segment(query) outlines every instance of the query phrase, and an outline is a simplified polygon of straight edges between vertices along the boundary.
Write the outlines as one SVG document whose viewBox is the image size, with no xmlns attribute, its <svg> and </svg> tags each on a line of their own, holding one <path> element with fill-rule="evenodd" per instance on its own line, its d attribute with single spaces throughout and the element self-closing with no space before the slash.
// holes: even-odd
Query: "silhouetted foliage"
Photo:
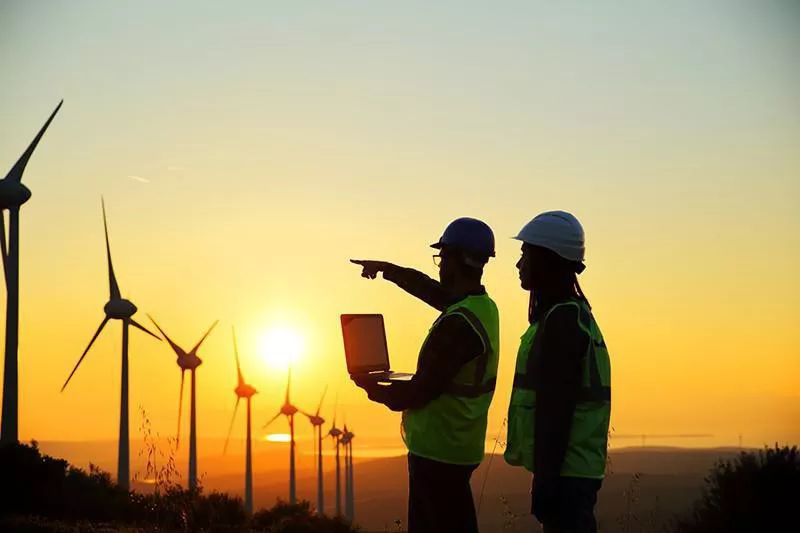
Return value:
<svg viewBox="0 0 800 533">
<path fill-rule="evenodd" d="M 757 452 L 744 452 L 736 459 L 719 461 L 706 479 L 707 484 L 702 497 L 696 504 L 688 518 L 679 520 L 676 531 L 680 533 L 739 533 L 787 531 L 797 527 L 800 510 L 800 455 L 797 447 L 777 446 Z"/>
<path fill-rule="evenodd" d="M 317 515 L 308 502 L 293 506 L 280 501 L 273 509 L 261 511 L 248 521 L 241 498 L 217 492 L 204 495 L 202 489 L 190 491 L 166 479 L 160 491 L 147 495 L 125 491 L 113 482 L 109 474 L 91 465 L 88 472 L 71 466 L 65 461 L 40 454 L 37 443 L 27 444 L 7 444 L 0 446 L 0 531 L 46 532 L 111 531 L 135 531 L 186 531 L 233 532 L 262 531 L 270 533 L 350 533 L 355 531 L 346 521 Z"/>
<path fill-rule="evenodd" d="M 279 500 L 273 508 L 261 510 L 253 515 L 250 525 L 252 529 L 259 531 L 266 531 L 270 533 L 350 533 L 358 531 L 342 518 L 334 518 L 317 515 L 309 502 L 305 500 L 293 505 L 283 501 Z"/>
<path fill-rule="evenodd" d="M 77 519 L 88 517 L 99 521 L 132 519 L 135 515 L 136 500 L 112 482 L 109 475 L 90 465 L 90 473 L 70 466 L 67 461 L 40 454 L 37 444 L 33 442 L 30 446 L 22 444 L 7 444 L 0 447 L 0 515 L 33 515 L 50 518 Z"/>
</svg>

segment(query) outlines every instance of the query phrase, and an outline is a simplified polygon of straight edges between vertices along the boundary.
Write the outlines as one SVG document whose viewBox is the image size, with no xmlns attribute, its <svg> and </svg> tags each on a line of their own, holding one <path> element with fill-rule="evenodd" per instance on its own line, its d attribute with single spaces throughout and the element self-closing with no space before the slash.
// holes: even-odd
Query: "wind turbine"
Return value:
<svg viewBox="0 0 800 533">
<path fill-rule="evenodd" d="M 324 503 L 323 468 L 322 445 L 323 441 L 322 426 L 326 421 L 320 416 L 321 407 L 328 389 L 326 386 L 315 414 L 311 414 L 304 412 L 302 413 L 308 417 L 313 427 L 315 437 L 316 453 L 318 461 L 318 473 L 317 510 L 319 514 L 324 514 Z"/>
<path fill-rule="evenodd" d="M 62 99 L 28 147 L 8 173 L 0 182 L 0 247 L 7 291 L 6 332 L 2 408 L 2 418 L 0 424 L 0 442 L 18 442 L 18 343 L 19 315 L 19 216 L 21 206 L 30 199 L 32 193 L 21 181 L 27 164 L 39 142 L 63 103 Z M 9 209 L 9 228 L 8 242 L 6 241 L 5 216 L 2 211 Z"/>
<path fill-rule="evenodd" d="M 181 419 L 185 371 L 191 371 L 190 398 L 190 439 L 189 462 L 189 472 L 188 481 L 190 490 L 197 490 L 197 453 L 196 408 L 196 370 L 203 363 L 197 354 L 199 348 L 216 325 L 218 320 L 213 323 L 203 336 L 191 350 L 187 352 L 177 345 L 156 322 L 148 313 L 150 319 L 168 342 L 177 357 L 177 363 L 181 370 L 181 386 L 180 384 L 177 442 L 178 444 L 180 440 Z"/>
<path fill-rule="evenodd" d="M 291 373 L 291 367 L 289 367 L 287 385 L 284 403 L 276 415 L 266 423 L 262 428 L 265 429 L 282 415 L 286 416 L 289 422 L 290 432 L 290 470 L 289 493 L 289 504 L 296 504 L 296 483 L 295 460 L 294 415 L 298 412 L 298 408 L 291 404 L 290 399 Z"/>
<path fill-rule="evenodd" d="M 237 400 L 235 406 L 224 448 L 222 454 L 226 453 L 231 433 L 240 401 L 243 397 L 247 402 L 246 427 L 246 462 L 245 485 L 245 509 L 248 515 L 252 515 L 253 509 L 253 485 L 252 462 L 251 404 L 251 398 L 258 392 L 255 388 L 245 382 L 241 369 L 239 359 L 235 331 L 232 327 L 233 334 L 234 350 L 237 372 L 237 387 L 233 390 L 237 396 Z"/>
<path fill-rule="evenodd" d="M 334 418 L 331 429 L 329 430 L 328 435 L 334 440 L 334 444 L 336 451 L 336 476 L 335 474 L 336 482 L 335 490 L 336 504 L 336 517 L 341 516 L 341 487 L 340 446 L 341 437 L 343 434 L 342 430 L 336 427 L 336 410 L 338 406 L 338 397 L 335 405 Z"/>
<path fill-rule="evenodd" d="M 119 286 L 114 271 L 111 256 L 104 200 L 102 204 L 108 266 L 110 297 L 104 308 L 105 317 L 92 338 L 61 389 L 63 392 L 87 354 L 89 350 L 109 320 L 113 319 L 122 321 L 122 355 L 121 394 L 117 482 L 125 491 L 129 490 L 130 476 L 129 445 L 129 429 L 128 346 L 129 326 L 133 326 L 161 341 L 161 339 L 132 318 L 137 311 L 137 307 L 129 300 L 122 298 Z"/>
<path fill-rule="evenodd" d="M 353 471 L 352 442 L 355 435 L 352 431 L 348 430 L 345 423 L 344 429 L 344 433 L 340 439 L 345 448 L 345 515 L 352 523 L 354 519 L 354 489 L 353 485 L 354 477 Z"/>
</svg>

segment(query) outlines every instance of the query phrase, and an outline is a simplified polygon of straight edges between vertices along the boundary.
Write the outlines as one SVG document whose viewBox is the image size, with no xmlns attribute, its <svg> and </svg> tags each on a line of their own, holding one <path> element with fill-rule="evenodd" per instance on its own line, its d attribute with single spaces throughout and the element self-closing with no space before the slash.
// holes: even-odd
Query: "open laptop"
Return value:
<svg viewBox="0 0 800 533">
<path fill-rule="evenodd" d="M 390 368 L 388 349 L 385 332 L 384 320 L 382 314 L 342 314 L 341 321 L 346 360 L 348 371 L 351 376 L 367 376 L 381 382 L 398 381 L 409 381 L 414 374 L 393 372 Z"/>
</svg>

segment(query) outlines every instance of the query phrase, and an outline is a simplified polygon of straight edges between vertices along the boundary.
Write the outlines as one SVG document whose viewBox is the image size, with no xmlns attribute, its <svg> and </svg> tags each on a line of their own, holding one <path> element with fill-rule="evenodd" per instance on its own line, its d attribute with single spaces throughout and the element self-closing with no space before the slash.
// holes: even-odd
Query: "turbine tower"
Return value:
<svg viewBox="0 0 800 533">
<path fill-rule="evenodd" d="M 289 504 L 296 504 L 296 482 L 295 459 L 294 415 L 298 412 L 298 408 L 291 404 L 290 399 L 291 373 L 291 367 L 289 367 L 287 385 L 284 403 L 276 415 L 266 423 L 263 427 L 265 429 L 278 418 L 282 415 L 286 416 L 288 420 L 290 429 L 290 468 L 289 491 Z"/>
<path fill-rule="evenodd" d="M 355 435 L 352 431 L 348 430 L 345 423 L 344 432 L 341 438 L 342 444 L 345 448 L 345 515 L 350 522 L 354 522 L 354 489 L 353 484 L 354 478 L 352 448 L 352 441 Z"/>
<path fill-rule="evenodd" d="M 247 402 L 246 425 L 246 451 L 245 494 L 245 509 L 248 515 L 252 515 L 253 511 L 253 484 L 252 461 L 251 406 L 251 398 L 258 392 L 255 388 L 245 382 L 241 369 L 239 359 L 235 331 L 233 329 L 233 340 L 238 382 L 237 386 L 234 390 L 237 398 L 227 437 L 225 443 L 223 454 L 226 453 L 231 433 L 240 401 L 244 398 Z"/>
<path fill-rule="evenodd" d="M 190 438 L 189 461 L 189 474 L 188 479 L 189 489 L 193 491 L 197 489 L 197 442 L 196 419 L 196 370 L 203 363 L 197 354 L 197 351 L 218 322 L 218 320 L 213 323 L 203 336 L 191 350 L 187 352 L 177 345 L 156 322 L 151 315 L 147 315 L 170 345 L 177 357 L 177 363 L 181 370 L 181 382 L 179 396 L 178 429 L 177 434 L 177 444 L 179 446 L 185 372 L 189 370 L 191 374 L 190 393 Z"/>
<path fill-rule="evenodd" d="M 336 482 L 335 489 L 335 493 L 336 503 L 335 508 L 337 517 L 342 515 L 341 510 L 341 486 L 340 445 L 340 441 L 343 434 L 342 430 L 336 427 L 336 410 L 338 406 L 338 397 L 335 405 L 334 418 L 331 429 L 329 430 L 328 435 L 333 439 L 336 453 L 336 469 L 335 478 Z"/>
<path fill-rule="evenodd" d="M 2 412 L 0 423 L 0 443 L 18 442 L 18 429 L 19 425 L 18 412 L 18 340 L 19 318 L 19 239 L 20 207 L 30 199 L 32 192 L 21 182 L 26 165 L 51 122 L 63 103 L 63 99 L 57 106 L 28 147 L 8 173 L 0 182 L 0 245 L 7 292 L 5 351 L 3 383 Z M 3 211 L 9 209 L 9 234 L 6 242 L 5 217 Z"/>
<path fill-rule="evenodd" d="M 111 256 L 104 201 L 102 202 L 109 280 L 110 297 L 104 308 L 105 317 L 98 328 L 61 389 L 63 392 L 87 354 L 93 344 L 109 320 L 113 319 L 122 321 L 122 355 L 121 394 L 117 482 L 125 491 L 129 490 L 130 480 L 129 406 L 128 369 L 129 328 L 131 325 L 159 340 L 161 339 L 132 318 L 137 311 L 137 307 L 129 300 L 122 298 L 119 286 L 114 271 Z"/>
<path fill-rule="evenodd" d="M 323 468 L 322 445 L 323 442 L 322 425 L 326 422 L 320 415 L 321 407 L 328 389 L 326 386 L 315 414 L 311 414 L 304 412 L 302 413 L 308 417 L 313 427 L 315 439 L 315 453 L 317 457 L 318 482 L 317 499 L 317 510 L 319 514 L 324 514 L 324 499 Z"/>
</svg>

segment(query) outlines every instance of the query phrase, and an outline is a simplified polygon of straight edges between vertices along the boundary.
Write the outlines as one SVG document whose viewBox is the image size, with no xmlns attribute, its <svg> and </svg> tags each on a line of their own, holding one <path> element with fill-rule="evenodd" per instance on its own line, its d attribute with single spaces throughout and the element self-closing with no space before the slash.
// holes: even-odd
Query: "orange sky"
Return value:
<svg viewBox="0 0 800 533">
<path fill-rule="evenodd" d="M 34 193 L 22 214 L 20 373 L 21 437 L 54 440 L 113 439 L 118 429 L 120 324 L 108 326 L 63 395 L 58 390 L 100 321 L 107 289 L 99 195 L 106 197 L 113 256 L 123 294 L 155 318 L 180 344 L 192 345 L 214 319 L 222 320 L 202 349 L 198 385 L 201 438 L 224 436 L 236 397 L 230 326 L 237 326 L 244 370 L 257 389 L 255 422 L 271 417 L 282 397 L 285 375 L 266 364 L 260 340 L 272 328 L 285 324 L 301 333 L 306 346 L 294 371 L 297 404 L 311 410 L 328 384 L 327 416 L 335 394 L 363 440 L 397 434 L 399 420 L 347 382 L 338 317 L 343 312 L 384 312 L 392 360 L 396 370 L 413 370 L 417 350 L 435 313 L 386 282 L 362 280 L 349 257 L 386 259 L 436 275 L 427 247 L 457 215 L 486 219 L 498 235 L 498 256 L 487 268 L 485 283 L 501 309 L 501 367 L 489 432 L 498 431 L 506 409 L 518 340 L 525 327 L 526 296 L 516 284 L 517 243 L 508 238 L 538 211 L 567 208 L 583 221 L 587 235 L 587 270 L 581 280 L 611 349 L 614 396 L 613 424 L 619 433 L 712 433 L 715 439 L 688 444 L 748 444 L 800 440 L 800 339 L 798 319 L 800 128 L 796 24 L 775 6 L 675 6 L 670 13 L 628 5 L 593 14 L 551 6 L 477 7 L 354 4 L 340 12 L 324 4 L 309 12 L 297 6 L 205 6 L 35 5 L 10 2 L 0 8 L 0 62 L 16 76 L 0 100 L 0 162 L 9 168 L 61 97 L 66 102 L 28 166 L 24 180 Z M 180 372 L 168 347 L 134 331 L 131 335 L 132 436 L 137 437 L 136 407 L 143 404 L 162 434 L 175 427 Z"/>
</svg>

